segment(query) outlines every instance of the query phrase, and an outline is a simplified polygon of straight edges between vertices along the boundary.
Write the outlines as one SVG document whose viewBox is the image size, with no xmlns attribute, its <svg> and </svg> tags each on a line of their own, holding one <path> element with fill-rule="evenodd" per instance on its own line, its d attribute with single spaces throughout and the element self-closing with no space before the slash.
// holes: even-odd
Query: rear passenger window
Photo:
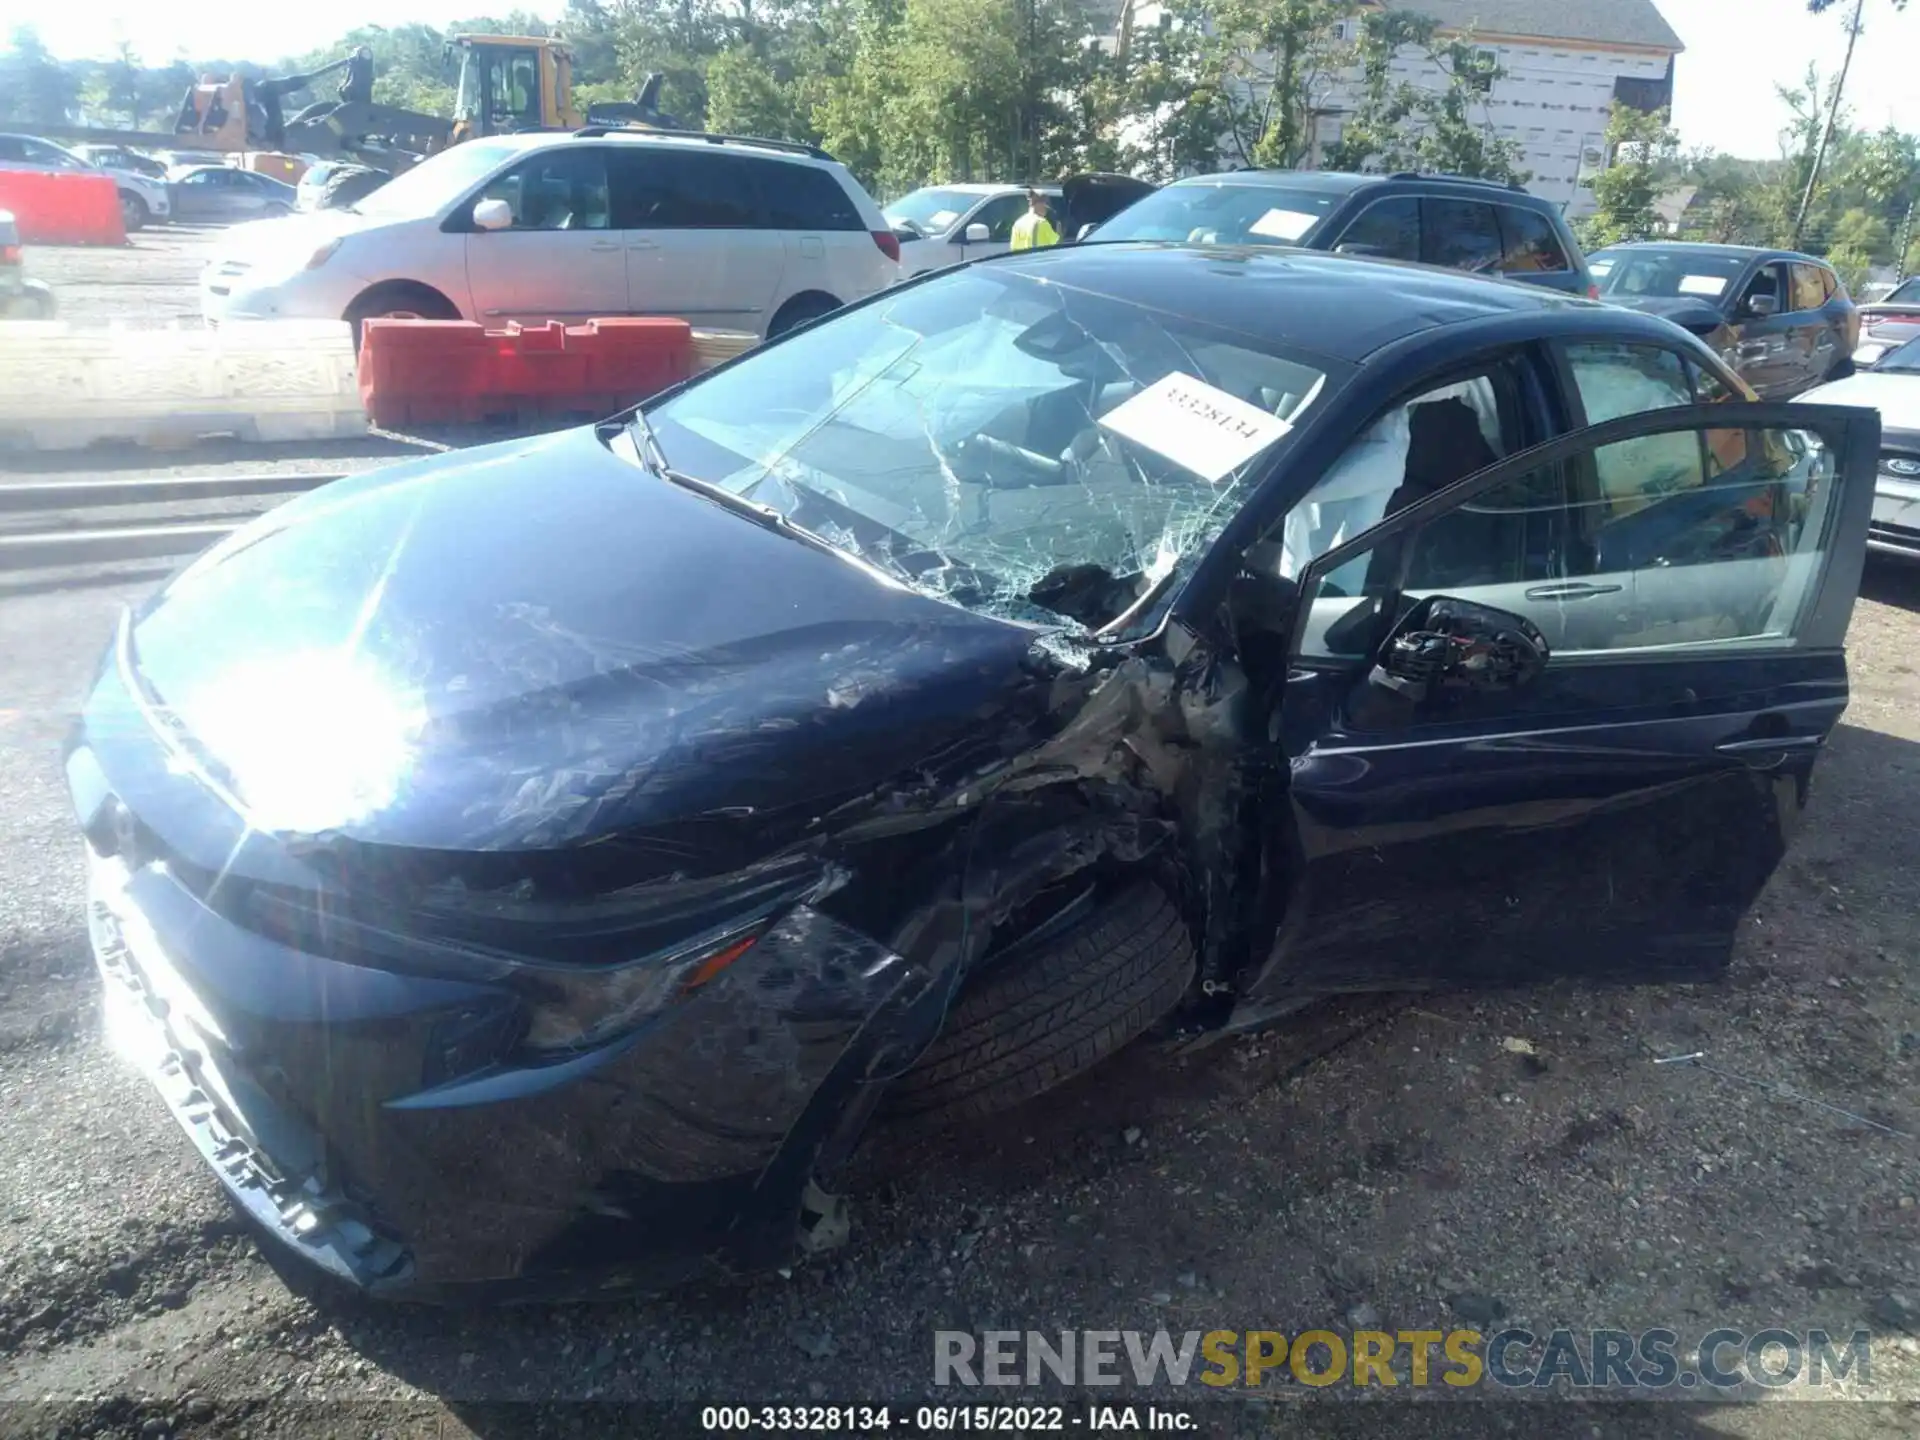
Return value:
<svg viewBox="0 0 1920 1440">
<path fill-rule="evenodd" d="M 1419 261 L 1421 254 L 1421 236 L 1418 200 L 1410 196 L 1381 200 L 1371 205 L 1346 228 L 1336 248 L 1352 247 L 1362 253 L 1409 261 Z"/>
<path fill-rule="evenodd" d="M 765 226 L 785 230 L 863 230 L 867 228 L 856 207 L 838 180 L 826 170 L 794 163 L 752 161 Z"/>
<path fill-rule="evenodd" d="M 1503 272 L 1510 274 L 1523 274 L 1563 272 L 1572 268 L 1550 220 L 1540 213 L 1515 206 L 1499 206 L 1498 216 L 1504 239 Z"/>
<path fill-rule="evenodd" d="M 1025 193 L 995 198 L 975 212 L 968 224 L 985 224 L 989 229 L 989 242 L 1010 243 L 1013 225 L 1030 208 L 1026 197 Z"/>
<path fill-rule="evenodd" d="M 1816 310 L 1822 307 L 1826 300 L 1826 291 L 1822 282 L 1820 267 L 1808 264 L 1796 263 L 1791 266 L 1792 284 L 1792 298 L 1791 309 L 1797 312 Z"/>
<path fill-rule="evenodd" d="M 1499 272 L 1503 261 L 1502 241 L 1492 207 L 1486 203 L 1430 198 L 1423 201 L 1423 229 L 1428 263 L 1479 273 Z"/>
<path fill-rule="evenodd" d="M 758 202 L 753 183 L 752 161 L 733 155 L 684 151 L 666 146 L 624 147 L 615 153 L 614 163 L 618 229 L 758 229 Z"/>
</svg>

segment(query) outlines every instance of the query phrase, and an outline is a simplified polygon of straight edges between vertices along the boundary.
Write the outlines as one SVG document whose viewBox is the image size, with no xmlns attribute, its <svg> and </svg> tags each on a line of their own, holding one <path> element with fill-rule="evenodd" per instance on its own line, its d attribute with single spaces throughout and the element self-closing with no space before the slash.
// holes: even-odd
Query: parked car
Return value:
<svg viewBox="0 0 1920 1440">
<path fill-rule="evenodd" d="M 228 165 L 201 165 L 183 167 L 169 172 L 168 189 L 173 198 L 174 216 L 179 221 L 233 222 L 291 214 L 297 202 L 297 191 L 293 186 L 251 170 Z"/>
<path fill-rule="evenodd" d="M 1662 316 L 1703 338 L 1764 398 L 1786 399 L 1822 382 L 1849 374 L 1860 329 L 1859 315 L 1843 284 L 1825 261 L 1796 252 L 1737 246 L 1674 242 L 1634 242 L 1598 251 L 1588 260 L 1605 301 Z"/>
<path fill-rule="evenodd" d="M 817 148 L 761 139 L 593 128 L 569 134 L 529 133 L 470 142 L 433 156 L 344 211 L 326 211 L 237 239 L 202 274 L 203 310 L 216 323 L 248 318 L 344 318 L 356 326 L 370 316 L 402 312 L 493 323 L 646 314 L 684 317 L 699 325 L 777 335 L 898 281 L 899 243 L 878 208 L 845 168 Z"/>
<path fill-rule="evenodd" d="M 24 272 L 24 252 L 15 218 L 11 212 L 0 210 L 0 319 L 25 319 L 48 320 L 55 318 L 56 304 L 53 293 L 45 283 L 27 278 Z"/>
<path fill-rule="evenodd" d="M 1295 246 L 1379 258 L 1415 261 L 1533 283 L 1579 295 L 1591 295 L 1592 285 L 1580 248 L 1556 206 L 1515 186 L 1429 174 L 1374 175 L 1325 172 L 1243 170 L 1181 179 L 1135 202 L 1099 226 L 1092 238 L 1105 242 L 1158 241 L 1220 245 Z"/>
<path fill-rule="evenodd" d="M 0 169 L 37 171 L 42 173 L 79 172 L 106 174 L 113 180 L 118 193 L 125 230 L 136 232 L 152 221 L 169 219 L 171 203 L 167 186 L 137 172 L 102 168 L 66 148 L 32 136 L 0 133 Z"/>
<path fill-rule="evenodd" d="M 129 172 L 157 181 L 164 181 L 168 168 L 166 164 L 145 153 L 121 145 L 107 144 L 77 144 L 70 147 L 73 152 L 90 163 L 104 169 Z"/>
<path fill-rule="evenodd" d="M 1860 336 L 1852 357 L 1855 368 L 1871 368 L 1887 353 L 1902 346 L 1920 331 L 1920 277 L 1914 277 L 1892 288 L 1878 300 L 1858 305 Z"/>
<path fill-rule="evenodd" d="M 763 346 L 597 426 L 364 471 L 281 506 L 203 555 L 120 625 L 65 762 L 90 857 L 93 936 L 115 1035 L 149 1070 L 221 1180 L 284 1254 L 382 1296 L 594 1293 L 788 1261 L 846 1236 L 833 1187 L 871 1122 L 958 1123 L 1026 1100 L 1149 1031 L 1249 1030 L 1329 992 L 1718 973 L 1786 845 L 1823 743 L 1847 704 L 1846 632 L 1864 557 L 1879 424 L 1869 409 L 1760 403 L 1700 341 L 1656 318 L 1432 269 L 1296 251 L 1073 244 L 932 272 Z"/>
<path fill-rule="evenodd" d="M 900 240 L 902 270 L 907 276 L 1008 251 L 1013 225 L 1029 208 L 1029 187 L 1009 184 L 960 183 L 922 188 L 885 207 L 885 216 Z M 1127 176 L 1085 173 L 1057 185 L 1035 186 L 1049 199 L 1052 223 L 1063 240 L 1072 240 L 1155 189 L 1154 185 Z"/>
<path fill-rule="evenodd" d="M 304 212 L 354 205 L 392 178 L 390 172 L 371 167 L 343 162 L 325 161 L 307 167 L 297 187 L 296 208 Z"/>
<path fill-rule="evenodd" d="M 1867 543 L 1870 549 L 1909 560 L 1920 560 L 1920 331 L 1878 359 L 1872 369 L 1814 389 L 1801 398 L 1810 404 L 1866 406 L 1878 412 L 1882 428 L 1875 494 Z"/>
</svg>

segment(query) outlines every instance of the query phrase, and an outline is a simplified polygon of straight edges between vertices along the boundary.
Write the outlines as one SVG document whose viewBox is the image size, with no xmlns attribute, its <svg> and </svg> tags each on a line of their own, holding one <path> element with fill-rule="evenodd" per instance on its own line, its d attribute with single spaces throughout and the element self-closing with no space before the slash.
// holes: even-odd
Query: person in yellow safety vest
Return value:
<svg viewBox="0 0 1920 1440">
<path fill-rule="evenodd" d="M 1019 251 L 1056 245 L 1060 237 L 1048 218 L 1048 198 L 1039 190 L 1028 190 L 1029 212 L 1018 219 L 1012 228 L 1010 250 Z"/>
</svg>

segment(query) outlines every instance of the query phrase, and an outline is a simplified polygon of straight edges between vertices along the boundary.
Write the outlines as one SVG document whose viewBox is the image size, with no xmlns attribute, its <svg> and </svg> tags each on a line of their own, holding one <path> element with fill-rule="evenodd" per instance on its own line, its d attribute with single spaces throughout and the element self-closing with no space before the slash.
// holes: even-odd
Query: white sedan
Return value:
<svg viewBox="0 0 1920 1440">
<path fill-rule="evenodd" d="M 1920 561 L 1920 339 L 1911 339 L 1881 357 L 1872 369 L 1816 388 L 1797 398 L 1807 403 L 1849 405 L 1878 409 L 1882 422 L 1882 441 L 1868 543 L 1869 549 Z"/>
</svg>

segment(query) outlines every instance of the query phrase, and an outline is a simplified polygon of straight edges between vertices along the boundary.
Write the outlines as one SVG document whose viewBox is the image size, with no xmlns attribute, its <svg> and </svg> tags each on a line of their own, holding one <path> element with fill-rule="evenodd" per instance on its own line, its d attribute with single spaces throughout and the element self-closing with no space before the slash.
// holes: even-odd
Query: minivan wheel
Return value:
<svg viewBox="0 0 1920 1440">
<path fill-rule="evenodd" d="M 883 1104 L 888 1118 L 937 1127 L 988 1116 L 1032 1098 L 1087 1069 L 1143 1034 L 1180 1002 L 1195 974 L 1195 954 L 1186 924 L 1170 897 L 1157 884 L 1141 883 L 1106 894 L 1090 914 L 1048 936 L 1042 944 L 1003 965 L 989 967 L 957 998 L 938 1037 L 892 1086 Z"/>
<path fill-rule="evenodd" d="M 376 287 L 356 299 L 342 317 L 351 326 L 354 348 L 357 355 L 361 343 L 363 323 L 368 319 L 392 316 L 410 316 L 423 319 L 456 320 L 461 318 L 458 309 L 443 295 L 427 286 L 407 282 Z"/>
<path fill-rule="evenodd" d="M 840 303 L 832 297 L 821 293 L 808 293 L 794 297 L 776 313 L 767 330 L 767 339 L 774 339 L 796 328 L 840 309 Z"/>
<path fill-rule="evenodd" d="M 118 193 L 124 229 L 129 233 L 139 231 L 150 222 L 150 209 L 142 197 L 127 191 L 122 191 Z"/>
</svg>

